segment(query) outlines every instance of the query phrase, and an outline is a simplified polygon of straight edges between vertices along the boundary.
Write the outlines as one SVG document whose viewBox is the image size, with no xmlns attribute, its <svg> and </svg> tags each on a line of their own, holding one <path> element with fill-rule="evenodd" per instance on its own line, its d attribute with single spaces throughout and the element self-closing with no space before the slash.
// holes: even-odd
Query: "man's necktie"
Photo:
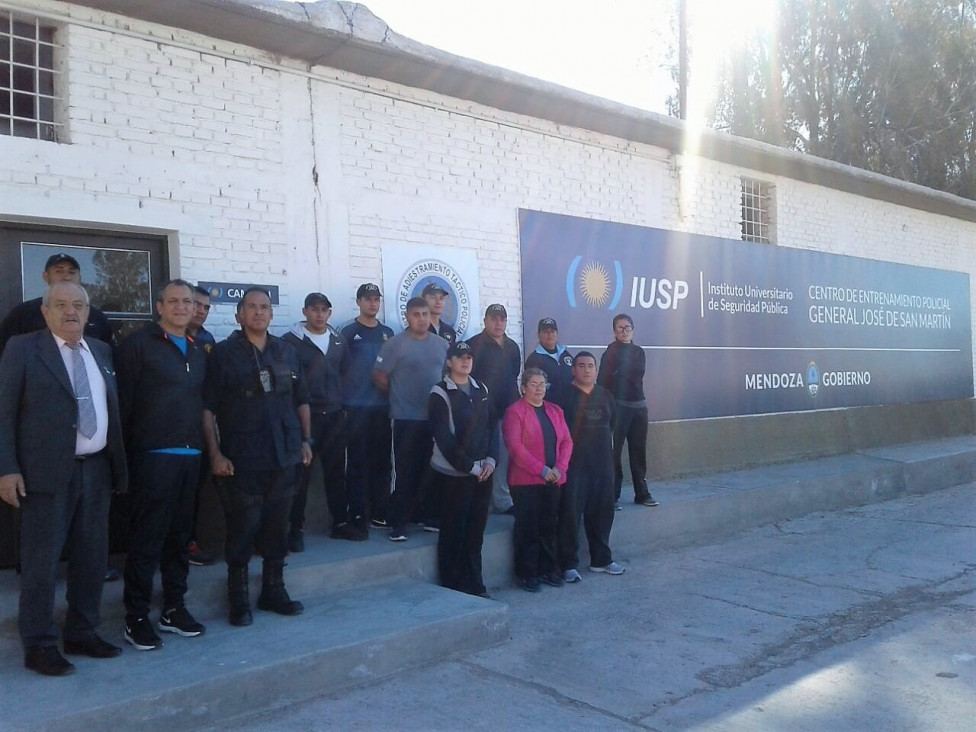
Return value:
<svg viewBox="0 0 976 732">
<path fill-rule="evenodd" d="M 78 418 L 79 430 L 86 438 L 90 438 L 95 434 L 97 427 L 96 411 L 93 402 L 90 384 L 84 359 L 81 352 L 81 344 L 77 342 L 68 342 L 68 346 L 72 351 L 72 357 L 73 379 L 75 394 L 78 406 Z"/>
</svg>

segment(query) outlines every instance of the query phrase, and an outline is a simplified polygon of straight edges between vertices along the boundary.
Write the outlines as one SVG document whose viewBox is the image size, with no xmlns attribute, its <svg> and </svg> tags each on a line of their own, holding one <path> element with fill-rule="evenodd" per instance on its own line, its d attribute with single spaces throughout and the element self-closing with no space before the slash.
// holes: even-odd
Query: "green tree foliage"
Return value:
<svg viewBox="0 0 976 732">
<path fill-rule="evenodd" d="M 751 39 L 731 55 L 720 90 L 713 120 L 717 128 L 974 199 L 976 194 L 976 0 L 779 0 L 775 37 Z"/>
</svg>

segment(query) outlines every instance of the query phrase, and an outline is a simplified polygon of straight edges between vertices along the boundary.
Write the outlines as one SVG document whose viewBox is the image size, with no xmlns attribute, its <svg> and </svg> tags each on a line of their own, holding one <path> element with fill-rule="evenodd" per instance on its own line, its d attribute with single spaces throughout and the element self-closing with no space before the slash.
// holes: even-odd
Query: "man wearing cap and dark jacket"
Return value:
<svg viewBox="0 0 976 732">
<path fill-rule="evenodd" d="M 432 282 L 425 286 L 422 292 L 422 296 L 428 303 L 430 315 L 430 322 L 429 331 L 443 338 L 450 344 L 457 342 L 457 334 L 453 327 L 442 319 L 448 293 L 443 287 L 436 282 Z"/>
<path fill-rule="evenodd" d="M 573 356 L 563 346 L 558 343 L 558 329 L 555 319 L 546 317 L 540 320 L 538 326 L 538 333 L 539 343 L 534 352 L 529 355 L 525 364 L 525 368 L 538 368 L 545 372 L 548 381 L 547 390 L 547 397 L 557 393 L 570 384 L 573 378 L 572 372 Z"/>
<path fill-rule="evenodd" d="M 43 330 L 47 327 L 41 310 L 42 298 L 39 297 L 25 302 L 11 309 L 0 325 L 0 354 L 11 337 Z M 81 285 L 80 267 L 76 259 L 70 255 L 59 253 L 48 258 L 42 277 L 48 286 L 58 282 L 71 282 Z M 84 336 L 97 339 L 110 345 L 114 351 L 117 344 L 110 324 L 103 312 L 92 306 L 89 310 L 89 316 L 85 325 Z"/>
<path fill-rule="evenodd" d="M 494 302 L 485 311 L 484 330 L 467 341 L 471 348 L 474 361 L 472 376 L 488 387 L 492 408 L 497 422 L 496 429 L 500 430 L 501 421 L 507 408 L 520 398 L 518 380 L 522 365 L 521 352 L 517 343 L 506 335 L 507 311 L 503 305 Z M 508 454 L 499 433 L 499 458 L 492 493 L 492 509 L 498 513 L 512 513 L 513 503 L 506 479 L 508 462 Z"/>
<path fill-rule="evenodd" d="M 347 341 L 349 358 L 343 385 L 343 401 L 346 413 L 347 437 L 347 453 L 346 480 L 350 509 L 353 515 L 362 515 L 370 518 L 370 525 L 379 529 L 388 528 L 387 513 L 390 493 L 392 432 L 388 397 L 374 385 L 371 377 L 374 363 L 383 345 L 395 336 L 393 330 L 379 321 L 378 316 L 382 297 L 379 287 L 373 283 L 365 283 L 359 286 L 356 296 L 360 314 L 340 331 Z"/>
<path fill-rule="evenodd" d="M 367 539 L 367 529 L 361 515 L 350 518 L 345 479 L 346 430 L 342 399 L 343 374 L 348 364 L 348 346 L 344 337 L 329 328 L 328 321 L 332 313 L 331 302 L 325 294 L 314 292 L 306 296 L 303 312 L 307 320 L 295 324 L 282 339 L 296 346 L 310 398 L 312 449 L 321 462 L 326 499 L 332 520 L 331 538 L 361 541 Z M 305 466 L 302 471 L 297 492 L 293 500 L 290 517 L 289 550 L 293 552 L 304 551 L 303 531 L 308 492 L 312 474 L 311 466 Z M 349 522 L 351 518 L 360 519 L 356 526 Z"/>
</svg>

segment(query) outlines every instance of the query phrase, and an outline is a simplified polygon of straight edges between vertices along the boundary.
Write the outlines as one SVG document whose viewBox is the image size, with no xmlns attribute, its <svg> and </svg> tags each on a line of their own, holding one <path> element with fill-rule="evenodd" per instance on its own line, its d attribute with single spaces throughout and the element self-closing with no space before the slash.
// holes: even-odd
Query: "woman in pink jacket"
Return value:
<svg viewBox="0 0 976 732">
<path fill-rule="evenodd" d="M 536 368 L 526 368 L 521 379 L 523 398 L 511 405 L 505 413 L 502 431 L 505 444 L 509 452 L 508 481 L 514 502 L 515 516 L 514 537 L 515 567 L 520 586 L 530 592 L 539 592 L 541 581 L 555 587 L 562 586 L 563 580 L 557 569 L 555 554 L 558 504 L 560 488 L 566 481 L 565 475 L 572 453 L 572 441 L 561 408 L 545 400 L 547 382 L 545 372 Z"/>
</svg>

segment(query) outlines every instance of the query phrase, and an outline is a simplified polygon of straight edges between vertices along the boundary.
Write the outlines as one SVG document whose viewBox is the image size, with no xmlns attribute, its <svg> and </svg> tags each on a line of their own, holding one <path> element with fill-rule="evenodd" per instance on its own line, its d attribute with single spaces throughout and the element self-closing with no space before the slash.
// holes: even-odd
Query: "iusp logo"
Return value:
<svg viewBox="0 0 976 732">
<path fill-rule="evenodd" d="M 611 265 L 595 260 L 583 261 L 583 256 L 576 256 L 567 268 L 566 285 L 567 298 L 570 307 L 576 308 L 582 305 L 600 309 L 615 310 L 620 302 L 623 290 L 623 279 L 622 268 L 619 260 L 613 260 Z"/>
<path fill-rule="evenodd" d="M 820 387 L 820 373 L 815 362 L 811 361 L 808 366 L 806 375 L 807 387 L 808 392 L 811 398 L 816 398 L 818 395 Z"/>
</svg>

